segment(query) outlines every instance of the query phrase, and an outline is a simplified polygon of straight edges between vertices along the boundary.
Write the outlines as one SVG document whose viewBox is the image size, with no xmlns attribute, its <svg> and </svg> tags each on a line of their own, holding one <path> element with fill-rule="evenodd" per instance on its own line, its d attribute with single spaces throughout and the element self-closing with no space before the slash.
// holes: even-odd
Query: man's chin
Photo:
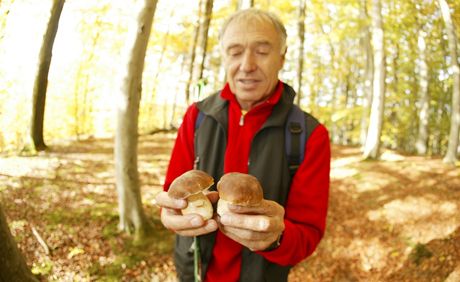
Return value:
<svg viewBox="0 0 460 282">
<path fill-rule="evenodd" d="M 251 101 L 255 99 L 259 96 L 259 91 L 256 90 L 258 89 L 252 90 L 242 90 L 240 89 L 237 93 L 236 95 L 237 97 L 238 98 L 245 101 Z"/>
</svg>

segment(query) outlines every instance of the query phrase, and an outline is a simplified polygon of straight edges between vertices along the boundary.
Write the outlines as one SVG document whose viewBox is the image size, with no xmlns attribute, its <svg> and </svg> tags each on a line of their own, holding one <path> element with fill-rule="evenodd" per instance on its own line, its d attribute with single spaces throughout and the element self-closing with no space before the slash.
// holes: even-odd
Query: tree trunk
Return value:
<svg viewBox="0 0 460 282">
<path fill-rule="evenodd" d="M 31 123 L 31 137 L 36 151 L 41 151 L 46 149 L 46 147 L 43 136 L 44 119 L 46 96 L 49 69 L 50 67 L 52 55 L 52 49 L 57 32 L 61 13 L 64 5 L 64 0 L 54 0 L 51 7 L 50 16 L 43 39 L 38 58 L 38 66 L 33 88 L 32 114 Z"/>
<path fill-rule="evenodd" d="M 198 12 L 198 16 L 196 24 L 194 31 L 193 40 L 190 51 L 190 55 L 189 70 L 188 74 L 189 74 L 185 90 L 186 102 L 188 106 L 191 102 L 190 94 L 192 86 L 194 75 L 194 68 L 196 56 L 196 51 L 198 42 L 198 38 L 200 29 L 201 12 L 201 9 L 203 0 L 200 0 L 199 5 Z"/>
<path fill-rule="evenodd" d="M 176 120 L 176 112 L 178 100 L 178 95 L 180 92 L 180 84 L 176 84 L 176 87 L 174 93 L 174 101 L 172 106 L 170 122 L 170 128 L 173 129 L 177 129 Z M 180 63 L 181 69 L 180 73 L 182 74 L 184 68 L 185 62 L 184 56 L 180 56 Z"/>
<path fill-rule="evenodd" d="M 297 73 L 297 105 L 301 106 L 300 105 L 301 100 L 302 96 L 302 79 L 304 60 L 304 52 L 305 30 L 305 18 L 306 0 L 300 0 L 299 6 L 298 31 L 299 48 L 298 50 Z"/>
<path fill-rule="evenodd" d="M 162 48 L 161 46 L 160 57 L 156 69 L 153 80 L 153 88 L 151 94 L 149 97 L 148 101 L 143 101 L 148 104 L 148 108 L 147 113 L 149 116 L 153 116 L 155 111 L 155 98 L 157 93 L 158 80 L 161 75 L 159 74 L 163 72 L 162 68 L 164 59 L 167 49 L 170 35 L 171 26 L 171 21 L 169 21 L 166 34 L 163 37 Z M 163 129 L 167 129 L 167 124 L 168 120 L 165 118 L 163 121 Z M 174 18 L 174 9 L 171 9 L 170 13 L 169 18 Z M 167 107 L 164 107 L 163 106 L 163 111 L 167 111 Z M 167 106 L 167 104 L 165 101 L 165 106 Z"/>
<path fill-rule="evenodd" d="M 203 73 L 207 50 L 208 35 L 210 23 L 211 22 L 213 5 L 213 0 L 206 0 L 204 10 L 204 17 L 202 20 L 200 27 L 200 31 L 198 49 L 198 54 L 200 58 L 200 64 L 198 65 L 198 69 L 197 73 L 198 75 L 197 80 L 198 82 L 203 79 Z M 201 97 L 196 97 L 199 98 Z"/>
<path fill-rule="evenodd" d="M 451 61 L 451 67 L 453 78 L 452 108 L 451 117 L 451 121 L 448 145 L 445 157 L 443 158 L 443 162 L 446 163 L 455 164 L 457 160 L 457 151 L 459 144 L 460 120 L 460 69 L 458 60 L 457 43 L 457 39 L 454 25 L 452 20 L 448 3 L 444 0 L 439 0 L 439 3 L 442 15 L 446 28 L 449 45 L 449 50 Z"/>
<path fill-rule="evenodd" d="M 367 136 L 363 154 L 366 159 L 376 159 L 379 157 L 380 141 L 383 123 L 383 118 L 385 95 L 385 66 L 384 43 L 384 35 L 381 11 L 381 5 L 380 0 L 373 0 L 372 19 L 372 39 L 374 55 L 374 70 L 373 91 L 373 95 L 371 107 L 371 111 Z"/>
<path fill-rule="evenodd" d="M 374 67 L 373 62 L 373 52 L 371 42 L 371 35 L 369 30 L 369 26 L 366 24 L 363 29 L 363 48 L 365 52 L 366 62 L 364 78 L 364 88 L 363 107 L 363 111 L 361 119 L 360 139 L 360 143 L 363 148 L 366 142 L 368 127 L 368 120 L 370 113 L 370 106 L 372 102 L 373 76 Z M 361 7 L 360 16 L 363 21 L 367 21 L 368 17 L 367 7 L 366 6 L 367 0 L 361 0 Z"/>
<path fill-rule="evenodd" d="M 17 282 L 38 281 L 31 273 L 22 254 L 18 248 L 8 226 L 5 214 L 1 205 L 0 206 L 0 281 L 8 281 Z"/>
<path fill-rule="evenodd" d="M 158 0 L 143 0 L 139 9 L 137 20 L 130 28 L 129 36 L 126 42 L 126 67 L 119 93 L 117 98 L 118 102 L 117 107 L 117 120 L 115 140 L 115 151 L 116 183 L 118 195 L 119 213 L 120 217 L 119 228 L 131 234 L 134 230 L 135 241 L 141 242 L 143 238 L 148 235 L 151 227 L 148 222 L 142 207 L 139 179 L 137 164 L 138 132 L 138 124 L 139 106 L 141 97 L 142 83 L 142 76 L 146 51 L 156 6 Z"/>
<path fill-rule="evenodd" d="M 427 154 L 428 138 L 429 106 L 428 79 L 428 69 L 426 51 L 426 44 L 425 40 L 426 34 L 421 27 L 419 31 L 418 40 L 419 62 L 419 104 L 420 102 L 419 121 L 418 136 L 416 142 L 416 150 L 419 155 L 423 155 Z"/>
</svg>

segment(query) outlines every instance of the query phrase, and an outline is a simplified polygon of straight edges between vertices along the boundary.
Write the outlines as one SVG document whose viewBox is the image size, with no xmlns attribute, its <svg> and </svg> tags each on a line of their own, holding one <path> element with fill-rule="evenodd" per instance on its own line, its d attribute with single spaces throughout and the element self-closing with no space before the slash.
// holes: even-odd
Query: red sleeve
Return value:
<svg viewBox="0 0 460 282">
<path fill-rule="evenodd" d="M 193 169 L 194 157 L 194 143 L 195 121 L 198 115 L 199 111 L 194 103 L 187 110 L 185 114 L 181 125 L 178 131 L 174 147 L 173 148 L 168 168 L 166 174 L 164 186 L 164 190 L 167 191 L 169 187 L 173 180 L 187 171 Z"/>
<path fill-rule="evenodd" d="M 268 260 L 281 265 L 292 265 L 296 264 L 313 253 L 324 234 L 328 204 L 329 188 L 330 158 L 331 158 L 328 132 L 324 126 L 320 125 L 313 132 L 307 141 L 304 160 L 293 179 L 285 208 L 285 230 L 279 247 L 272 251 L 262 252 L 258 252 Z"/>
</svg>

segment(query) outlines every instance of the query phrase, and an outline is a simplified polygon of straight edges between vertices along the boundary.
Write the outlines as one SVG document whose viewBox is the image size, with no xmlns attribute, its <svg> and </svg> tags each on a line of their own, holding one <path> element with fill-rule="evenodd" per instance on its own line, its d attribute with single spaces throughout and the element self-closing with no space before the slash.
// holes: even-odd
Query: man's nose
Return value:
<svg viewBox="0 0 460 282">
<path fill-rule="evenodd" d="M 254 71 L 257 67 L 257 66 L 254 54 L 252 52 L 248 51 L 246 51 L 243 56 L 242 61 L 240 66 L 240 70 L 246 72 L 250 72 Z"/>
</svg>

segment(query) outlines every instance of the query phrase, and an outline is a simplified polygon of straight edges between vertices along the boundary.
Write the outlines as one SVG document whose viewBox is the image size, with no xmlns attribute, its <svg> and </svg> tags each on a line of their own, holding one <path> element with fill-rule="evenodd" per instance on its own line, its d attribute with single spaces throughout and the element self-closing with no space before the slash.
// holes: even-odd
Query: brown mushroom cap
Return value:
<svg viewBox="0 0 460 282">
<path fill-rule="evenodd" d="M 233 204 L 245 206 L 257 206 L 262 202 L 263 198 L 263 190 L 257 178 L 251 175 L 235 172 L 231 172 L 233 173 L 228 173 L 222 176 L 217 185 L 217 190 L 218 190 L 220 199 L 224 200 Z"/>
<path fill-rule="evenodd" d="M 178 199 L 184 199 L 194 194 L 202 192 L 207 189 L 214 184 L 214 180 L 211 176 L 204 172 L 199 170 L 190 170 L 178 177 L 172 182 L 168 191 L 168 195 L 173 198 Z"/>
</svg>

